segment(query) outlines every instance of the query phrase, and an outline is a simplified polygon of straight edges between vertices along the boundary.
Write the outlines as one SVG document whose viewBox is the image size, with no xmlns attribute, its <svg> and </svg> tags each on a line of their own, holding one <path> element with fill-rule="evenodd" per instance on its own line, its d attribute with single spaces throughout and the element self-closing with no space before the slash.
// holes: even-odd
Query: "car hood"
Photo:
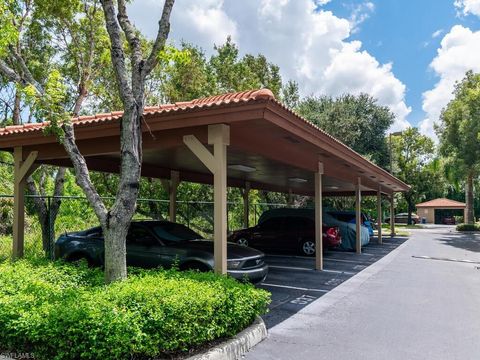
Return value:
<svg viewBox="0 0 480 360">
<path fill-rule="evenodd" d="M 242 246 L 232 243 L 227 243 L 227 259 L 236 259 L 253 257 L 258 256 L 263 256 L 263 253 L 255 249 L 248 247 Z M 179 248 L 186 248 L 190 249 L 206 251 L 213 254 L 214 250 L 214 242 L 211 240 L 191 240 L 189 241 L 183 241 L 172 246 Z"/>
</svg>

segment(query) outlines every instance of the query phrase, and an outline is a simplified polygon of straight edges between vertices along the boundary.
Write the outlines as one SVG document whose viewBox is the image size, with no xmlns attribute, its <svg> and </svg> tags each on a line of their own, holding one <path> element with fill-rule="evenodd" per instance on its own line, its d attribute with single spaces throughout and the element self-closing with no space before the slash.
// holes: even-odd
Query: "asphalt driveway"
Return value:
<svg viewBox="0 0 480 360">
<path fill-rule="evenodd" d="M 458 234 L 451 227 L 439 226 L 421 230 L 413 230 L 410 239 L 388 254 L 375 244 L 362 255 L 362 266 L 372 264 L 353 276 L 348 274 L 356 271 L 354 263 L 342 263 L 332 278 L 339 279 L 340 284 L 329 292 L 322 292 L 334 286 L 318 278 L 309 282 L 299 282 L 307 277 L 292 269 L 287 273 L 276 273 L 280 269 L 273 268 L 266 285 L 270 291 L 281 277 L 292 277 L 291 283 L 281 282 L 294 287 L 308 289 L 289 294 L 286 287 L 273 290 L 272 312 L 266 318 L 269 328 L 269 337 L 246 355 L 247 359 L 452 359 L 478 359 L 480 352 L 480 234 Z M 386 247 L 394 248 L 402 242 L 393 240 Z M 348 260 L 335 252 L 331 259 Z M 328 271 L 330 264 L 336 261 L 326 261 Z M 295 294 L 299 295 L 299 300 L 291 299 Z M 356 260 L 357 255 L 351 254 L 351 258 Z M 328 273 L 322 275 L 328 278 Z"/>
<path fill-rule="evenodd" d="M 320 272 L 314 270 L 315 261 L 312 257 L 294 256 L 289 256 L 277 254 L 267 256 L 266 260 L 269 265 L 269 275 L 263 284 L 258 286 L 272 292 L 272 302 L 268 313 L 263 318 L 268 328 L 272 327 L 296 313 L 310 303 L 319 298 L 380 259 L 403 243 L 407 238 L 403 237 L 391 238 L 386 236 L 382 245 L 377 245 L 377 239 L 372 239 L 371 243 L 363 248 L 363 253 L 359 255 L 353 252 L 327 251 L 324 255 L 324 271 Z"/>
</svg>

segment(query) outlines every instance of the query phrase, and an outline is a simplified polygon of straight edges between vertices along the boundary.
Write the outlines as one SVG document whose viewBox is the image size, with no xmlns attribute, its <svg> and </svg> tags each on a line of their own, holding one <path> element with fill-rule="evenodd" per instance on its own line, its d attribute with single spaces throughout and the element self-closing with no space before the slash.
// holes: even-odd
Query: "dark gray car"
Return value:
<svg viewBox="0 0 480 360">
<path fill-rule="evenodd" d="M 210 271 L 214 268 L 213 241 L 204 239 L 198 234 L 184 225 L 166 221 L 136 221 L 131 224 L 127 238 L 127 265 L 145 268 L 153 268 L 161 266 L 168 269 L 177 263 L 181 270 L 196 269 L 203 271 Z M 104 249 L 103 236 L 101 227 L 95 227 L 84 231 L 69 233 L 60 236 L 55 245 L 55 253 L 57 258 L 63 258 L 69 261 L 75 261 L 81 259 L 86 259 L 90 265 L 97 266 L 103 265 L 104 259 Z M 268 267 L 264 261 L 264 254 L 257 250 L 228 242 L 227 249 L 227 273 L 238 280 L 246 278 L 253 282 L 260 282 L 265 278 L 268 272 Z"/>
</svg>

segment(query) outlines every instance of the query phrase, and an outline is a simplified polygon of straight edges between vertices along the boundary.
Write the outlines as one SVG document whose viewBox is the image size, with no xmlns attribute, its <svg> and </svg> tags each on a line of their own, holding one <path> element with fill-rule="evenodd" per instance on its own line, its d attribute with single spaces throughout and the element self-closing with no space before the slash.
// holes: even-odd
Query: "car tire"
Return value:
<svg viewBox="0 0 480 360">
<path fill-rule="evenodd" d="M 249 245 L 248 240 L 246 238 L 242 237 L 240 238 L 235 242 L 239 245 L 248 247 Z"/>
<path fill-rule="evenodd" d="M 306 239 L 301 242 L 300 250 L 302 255 L 307 256 L 314 256 L 316 252 L 315 243 L 315 241 L 310 239 Z"/>
</svg>

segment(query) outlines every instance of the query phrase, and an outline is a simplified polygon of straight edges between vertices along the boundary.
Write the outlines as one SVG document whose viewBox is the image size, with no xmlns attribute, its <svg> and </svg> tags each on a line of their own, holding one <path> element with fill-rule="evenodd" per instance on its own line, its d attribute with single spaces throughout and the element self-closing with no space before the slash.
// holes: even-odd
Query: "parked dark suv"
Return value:
<svg viewBox="0 0 480 360">
<path fill-rule="evenodd" d="M 184 225 L 166 221 L 138 221 L 132 223 L 127 238 L 127 265 L 145 268 L 153 268 L 161 266 L 165 268 L 170 268 L 177 262 L 181 270 L 192 269 L 197 269 L 201 271 L 208 271 L 214 268 L 213 241 L 204 239 L 198 234 Z M 63 258 L 70 261 L 75 261 L 81 259 L 86 259 L 90 265 L 102 266 L 104 262 L 104 241 L 101 227 L 95 227 L 87 230 L 73 233 L 67 233 L 59 237 L 56 243 L 55 252 L 57 258 Z M 229 243 L 227 247 L 227 273 L 238 280 L 246 278 L 253 282 L 260 282 L 265 278 L 268 272 L 268 267 L 264 261 L 264 254 L 257 250 L 251 248 Z"/>
<path fill-rule="evenodd" d="M 281 216 L 277 217 L 272 217 L 251 228 L 236 231 L 230 235 L 229 240 L 245 246 L 248 246 L 266 251 L 279 251 L 298 252 L 303 255 L 312 256 L 315 254 L 315 224 L 314 220 L 307 217 L 291 216 Z M 338 227 L 331 227 L 323 226 L 323 247 L 333 247 L 337 246 L 341 243 L 341 239 Z"/>
</svg>

